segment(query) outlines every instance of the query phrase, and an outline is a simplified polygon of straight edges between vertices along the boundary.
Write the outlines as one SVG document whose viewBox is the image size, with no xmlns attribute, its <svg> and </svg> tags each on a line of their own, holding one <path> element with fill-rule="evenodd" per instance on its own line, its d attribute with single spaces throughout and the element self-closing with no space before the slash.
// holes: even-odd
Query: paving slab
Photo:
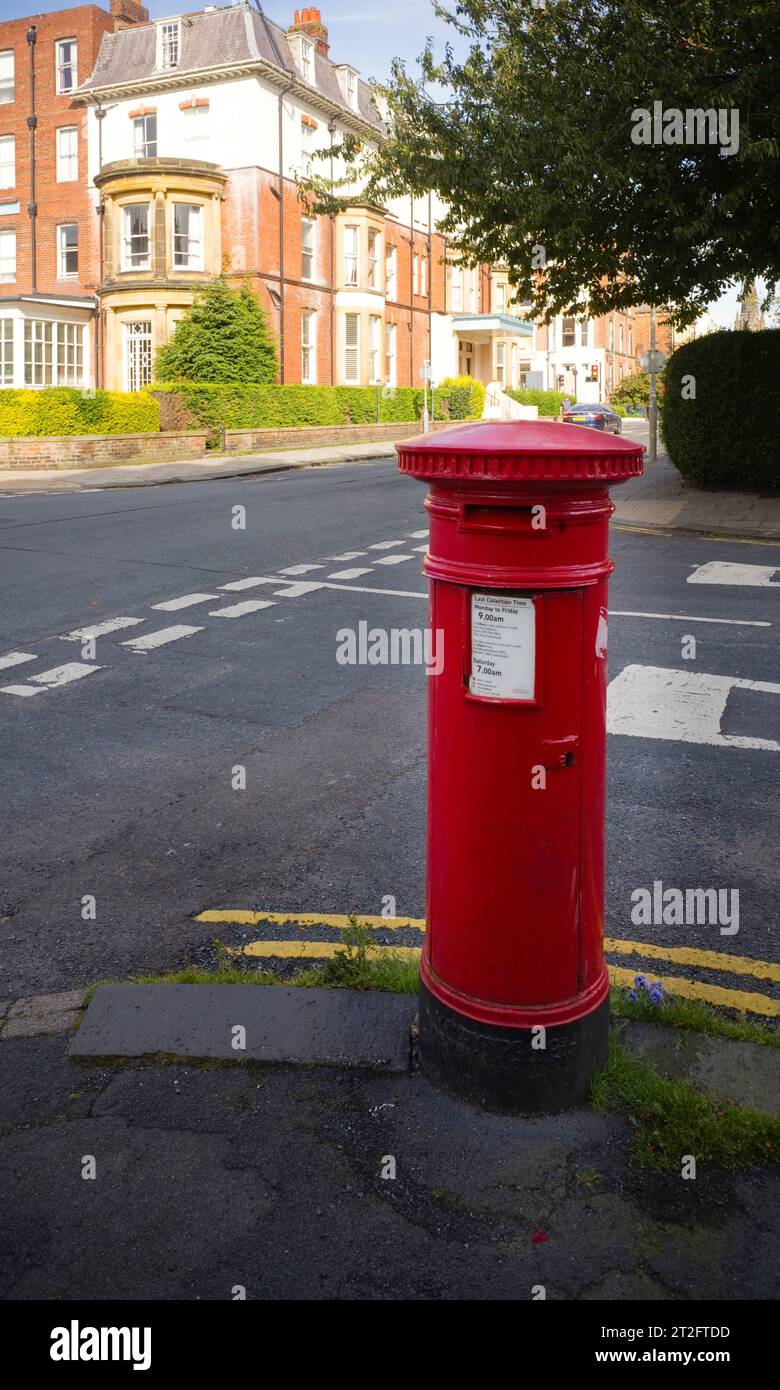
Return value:
<svg viewBox="0 0 780 1390">
<path fill-rule="evenodd" d="M 402 1073 L 409 1069 L 410 1029 L 417 1010 L 417 997 L 343 990 L 255 985 L 173 985 L 109 985 L 98 988 L 68 1052 L 74 1058 L 136 1058 L 161 1054 L 203 1060 L 320 1064 Z"/>
<path fill-rule="evenodd" d="M 12 1003 L 9 1008 L 9 1017 L 18 1018 L 81 1009 L 86 1001 L 87 989 L 76 989 L 67 991 L 23 997 Z"/>
<path fill-rule="evenodd" d="M 80 1016 L 80 1010 L 62 1010 L 60 1011 L 49 1011 L 16 1017 L 8 1016 L 2 1027 L 2 1039 L 48 1036 L 67 1032 L 77 1027 Z"/>
<path fill-rule="evenodd" d="M 661 1074 L 671 1079 L 686 1078 L 696 1087 L 739 1106 L 753 1108 L 770 1115 L 780 1115 L 780 1049 L 760 1044 L 678 1029 L 672 1029 L 634 1020 L 621 1027 L 620 1038 L 631 1052 L 649 1057 Z"/>
<path fill-rule="evenodd" d="M 0 1006 L 0 1036 L 4 1039 L 42 1036 L 66 1032 L 76 1028 L 86 998 L 87 990 L 81 989 L 42 995 L 29 996 Z"/>
</svg>

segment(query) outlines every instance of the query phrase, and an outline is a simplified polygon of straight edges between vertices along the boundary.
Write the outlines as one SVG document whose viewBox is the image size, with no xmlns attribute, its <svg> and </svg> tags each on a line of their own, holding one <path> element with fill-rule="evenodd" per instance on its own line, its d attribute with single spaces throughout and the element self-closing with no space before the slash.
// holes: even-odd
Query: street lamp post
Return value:
<svg viewBox="0 0 780 1390">
<path fill-rule="evenodd" d="M 650 368 L 649 407 L 649 464 L 655 464 L 657 460 L 657 403 L 656 380 L 656 318 L 655 305 L 650 305 Z"/>
</svg>

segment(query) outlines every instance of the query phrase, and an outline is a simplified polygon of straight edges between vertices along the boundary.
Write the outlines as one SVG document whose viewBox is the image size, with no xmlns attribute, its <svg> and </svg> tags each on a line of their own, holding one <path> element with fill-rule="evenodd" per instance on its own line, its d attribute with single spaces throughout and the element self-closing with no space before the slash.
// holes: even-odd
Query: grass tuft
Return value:
<svg viewBox="0 0 780 1390">
<path fill-rule="evenodd" d="M 628 1053 L 613 1035 L 606 1067 L 593 1078 L 592 1089 L 593 1108 L 604 1111 L 618 1111 L 628 1115 L 635 1127 L 631 1157 L 641 1168 L 680 1171 L 684 1155 L 693 1155 L 698 1163 L 726 1170 L 780 1160 L 780 1120 L 749 1109 L 739 1108 L 703 1094 L 685 1079 L 670 1080 L 660 1076 L 649 1063 Z"/>
<path fill-rule="evenodd" d="M 624 990 L 612 988 L 610 1006 L 612 1016 L 650 1022 L 654 1024 L 752 1042 L 772 1047 L 780 1047 L 780 1032 L 740 1015 L 735 1018 L 728 1017 L 702 1000 L 667 997 L 659 1004 L 653 1004 L 646 992 L 641 992 L 635 1001 L 629 1000 Z M 673 980 L 668 987 L 673 989 Z"/>
<path fill-rule="evenodd" d="M 295 983 L 328 987 L 416 994 L 419 983 L 419 963 L 395 955 L 390 948 L 382 948 L 382 955 L 378 959 L 370 927 L 352 914 L 341 934 L 343 947 L 316 968 L 305 971 L 295 977 Z"/>
</svg>

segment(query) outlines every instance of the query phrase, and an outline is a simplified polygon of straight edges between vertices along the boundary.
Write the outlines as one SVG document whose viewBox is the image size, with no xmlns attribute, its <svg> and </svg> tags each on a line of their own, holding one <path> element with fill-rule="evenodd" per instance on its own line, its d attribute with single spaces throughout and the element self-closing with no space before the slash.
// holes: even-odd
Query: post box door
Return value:
<svg viewBox="0 0 780 1390">
<path fill-rule="evenodd" d="M 575 995 L 581 984 L 580 946 L 582 773 L 583 740 L 589 735 L 583 728 L 583 590 L 551 590 L 534 596 L 537 623 L 533 699 L 479 698 L 469 687 L 472 589 L 434 581 L 432 599 L 433 626 L 445 629 L 445 668 L 434 680 L 430 709 L 430 740 L 428 948 L 432 971 L 457 991 L 500 1004 L 523 1006 L 558 1002 Z M 454 660 L 452 637 L 460 636 L 463 660 Z"/>
</svg>

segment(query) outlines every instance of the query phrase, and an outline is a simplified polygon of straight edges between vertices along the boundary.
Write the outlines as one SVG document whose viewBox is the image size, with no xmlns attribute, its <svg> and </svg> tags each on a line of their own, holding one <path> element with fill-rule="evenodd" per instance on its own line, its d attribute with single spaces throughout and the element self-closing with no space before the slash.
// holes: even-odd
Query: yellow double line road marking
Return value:
<svg viewBox="0 0 780 1390">
<path fill-rule="evenodd" d="M 689 980 L 676 975 L 668 977 L 668 990 L 672 995 L 701 1000 L 710 1004 L 767 1017 L 780 1017 L 780 1002 L 759 993 L 748 991 L 732 990 L 712 984 Z M 633 988 L 636 971 L 607 964 L 611 983 L 620 987 Z"/>
<path fill-rule="evenodd" d="M 681 964 L 697 965 L 707 969 L 721 970 L 725 973 L 745 975 L 780 983 L 780 965 L 744 957 L 695 948 L 683 947 L 653 946 L 643 942 L 628 941 L 604 938 L 604 948 L 607 953 L 636 954 L 649 959 L 659 959 Z"/>
<path fill-rule="evenodd" d="M 285 913 L 219 909 L 204 911 L 196 917 L 195 921 L 244 925 L 255 925 L 268 922 L 277 925 L 296 925 L 300 927 L 325 926 L 343 930 L 349 925 L 350 918 L 349 914 L 321 913 Z M 373 928 L 392 929 L 412 928 L 425 931 L 425 919 L 406 917 L 387 917 L 380 915 L 355 914 L 360 922 Z"/>
<path fill-rule="evenodd" d="M 775 983 L 780 982 L 780 965 L 747 957 L 690 947 L 659 946 L 639 941 L 605 938 L 604 947 L 607 954 L 634 955 L 646 959 L 746 976 Z M 699 999 L 714 1005 L 769 1017 L 780 1017 L 780 1001 L 753 991 L 731 989 L 675 975 L 668 977 L 669 991 L 681 997 Z M 331 913 L 285 913 L 213 908 L 198 915 L 195 921 L 227 925 L 260 925 L 291 926 L 300 928 L 325 927 L 342 930 L 349 925 L 350 915 Z M 255 941 L 234 949 L 236 953 L 257 958 L 327 959 L 343 948 L 340 943 L 312 941 L 283 940 L 279 941 Z M 358 920 L 375 930 L 425 929 L 425 920 L 421 918 L 358 914 Z M 368 948 L 370 958 L 378 959 L 391 952 L 401 959 L 419 959 L 420 947 L 389 947 L 377 944 Z M 612 985 L 632 988 L 637 971 L 608 964 Z"/>
<path fill-rule="evenodd" d="M 344 950 L 343 944 L 334 942 L 264 941 L 256 941 L 241 947 L 231 949 L 230 954 L 259 958 L 325 959 L 334 957 L 336 952 Z M 379 960 L 389 955 L 406 960 L 418 960 L 422 949 L 418 947 L 388 947 L 381 945 L 369 945 L 366 949 L 367 959 L 372 960 Z"/>
</svg>

